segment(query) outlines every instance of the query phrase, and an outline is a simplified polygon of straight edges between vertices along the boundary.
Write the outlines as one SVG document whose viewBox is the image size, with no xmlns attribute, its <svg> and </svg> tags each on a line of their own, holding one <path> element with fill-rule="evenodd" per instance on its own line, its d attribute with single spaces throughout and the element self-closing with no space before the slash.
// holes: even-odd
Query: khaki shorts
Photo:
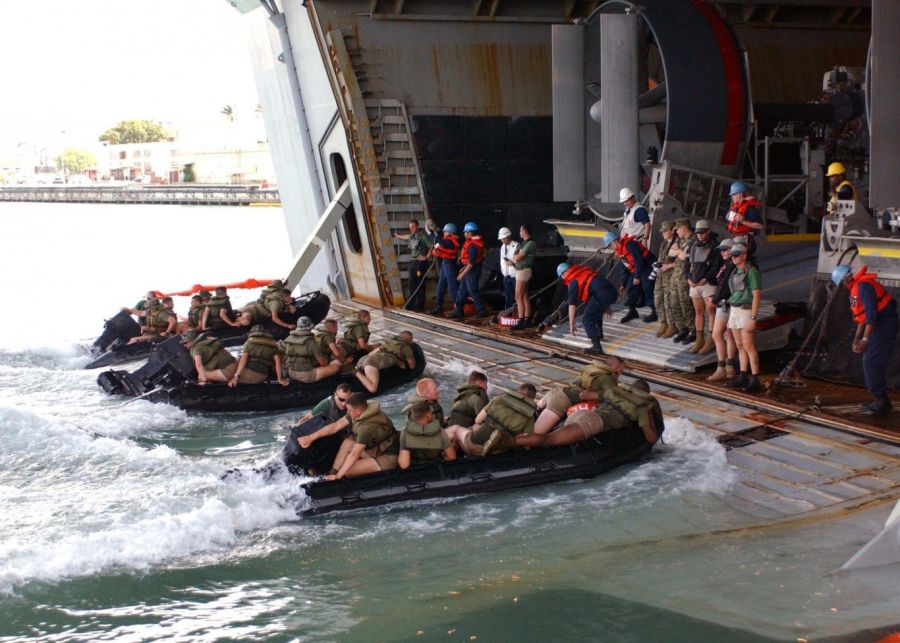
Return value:
<svg viewBox="0 0 900 643">
<path fill-rule="evenodd" d="M 245 368 L 241 373 L 238 381 L 242 384 L 256 384 L 265 382 L 268 378 L 268 375 Z"/>
<path fill-rule="evenodd" d="M 467 430 L 464 434 L 461 443 L 462 449 L 466 454 L 476 456 L 483 456 L 483 445 L 474 444 L 472 441 L 473 430 Z"/>
<path fill-rule="evenodd" d="M 529 282 L 532 278 L 533 271 L 532 268 L 523 268 L 515 271 L 515 275 L 516 281 Z"/>
<path fill-rule="evenodd" d="M 720 306 L 716 308 L 716 320 L 723 319 L 728 320 L 730 313 L 730 308 L 724 308 Z"/>
<path fill-rule="evenodd" d="M 583 432 L 586 439 L 603 432 L 603 420 L 598 414 L 592 411 L 580 410 L 575 412 L 565 420 L 565 426 L 573 425 L 579 427 Z"/>
<path fill-rule="evenodd" d="M 288 373 L 290 379 L 302 383 L 313 383 L 317 381 L 316 376 L 315 369 L 308 371 L 304 371 L 290 370 Z"/>
<path fill-rule="evenodd" d="M 729 317 L 727 327 L 730 329 L 740 330 L 749 324 L 751 315 L 751 309 L 745 309 L 738 306 L 732 306 Z"/>
<path fill-rule="evenodd" d="M 235 361 L 223 368 L 210 371 L 207 371 L 207 376 L 219 377 L 225 381 L 230 380 L 235 374 L 237 367 L 237 362 Z"/>
<path fill-rule="evenodd" d="M 398 468 L 398 455 L 393 455 L 383 454 L 374 457 L 373 459 L 382 471 L 384 471 Z"/>
<path fill-rule="evenodd" d="M 690 287 L 689 292 L 689 296 L 692 298 L 705 298 L 714 296 L 716 290 L 716 286 L 708 284 Z"/>
<path fill-rule="evenodd" d="M 580 401 L 580 397 L 577 397 L 573 400 L 571 396 L 567 393 L 567 390 L 575 391 L 575 387 L 563 387 L 559 386 L 552 389 L 544 396 L 543 400 L 545 408 L 559 416 L 564 416 L 571 405 Z"/>
</svg>

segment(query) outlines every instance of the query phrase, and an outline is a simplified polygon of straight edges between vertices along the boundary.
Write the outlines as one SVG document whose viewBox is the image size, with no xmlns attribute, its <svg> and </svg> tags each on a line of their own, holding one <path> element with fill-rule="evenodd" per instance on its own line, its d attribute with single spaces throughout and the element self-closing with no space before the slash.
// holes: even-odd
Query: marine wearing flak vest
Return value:
<svg viewBox="0 0 900 643">
<path fill-rule="evenodd" d="M 547 433 L 565 416 L 569 407 L 581 401 L 592 401 L 599 400 L 602 396 L 604 391 L 617 385 L 619 378 L 625 367 L 624 361 L 614 356 L 608 356 L 605 363 L 595 362 L 584 367 L 580 374 L 571 385 L 553 387 L 541 400 L 538 406 L 542 411 L 535 424 L 535 433 Z"/>
<path fill-rule="evenodd" d="M 393 338 L 384 340 L 377 349 L 360 359 L 357 365 L 356 376 L 369 393 L 376 393 L 380 382 L 380 371 L 392 367 L 404 369 L 414 369 L 416 364 L 414 352 L 412 348 L 413 334 L 405 330 Z"/>
<path fill-rule="evenodd" d="M 241 326 L 248 326 L 253 323 L 270 320 L 273 324 L 290 329 L 294 329 L 296 325 L 284 322 L 279 315 L 284 312 L 291 312 L 295 310 L 292 303 L 291 290 L 283 288 L 278 291 L 273 287 L 277 284 L 282 284 L 281 280 L 276 280 L 263 291 L 256 303 L 249 304 L 240 309 L 240 314 L 236 323 Z"/>
<path fill-rule="evenodd" d="M 361 351 L 365 353 L 371 352 L 377 346 L 369 343 L 370 334 L 369 325 L 371 318 L 369 311 L 365 310 L 359 310 L 355 318 L 348 319 L 343 322 L 344 331 L 343 336 L 340 342 L 341 349 L 349 355 L 352 355 Z"/>
<path fill-rule="evenodd" d="M 453 460 L 457 456 L 452 441 L 437 419 L 434 415 L 428 402 L 423 400 L 412 405 L 404 429 L 400 434 L 398 463 L 401 469 L 406 469 L 412 464 L 420 464 L 440 460 L 442 456 L 446 460 Z"/>
<path fill-rule="evenodd" d="M 315 331 L 315 338 L 322 352 L 327 358 L 339 360 L 343 362 L 347 361 L 347 354 L 340 345 L 337 338 L 337 321 L 333 319 L 326 319 L 319 328 Z"/>
<path fill-rule="evenodd" d="M 304 316 L 298 319 L 297 326 L 280 344 L 288 374 L 291 380 L 306 383 L 312 383 L 334 375 L 340 370 L 340 363 L 336 361 L 330 362 L 323 352 L 313 333 L 313 324 L 310 318 Z"/>
<path fill-rule="evenodd" d="M 152 339 L 158 337 L 164 337 L 175 333 L 177 324 L 177 317 L 173 310 L 173 301 L 171 297 L 165 297 L 161 300 L 153 298 L 148 300 L 148 305 L 145 311 L 145 318 L 146 324 L 140 336 L 131 338 L 127 344 L 131 344 Z"/>
<path fill-rule="evenodd" d="M 479 456 L 502 452 L 515 446 L 511 439 L 520 434 L 532 433 L 534 429 L 536 406 L 534 400 L 536 390 L 534 386 L 526 383 L 520 385 L 516 391 L 507 393 L 492 399 L 479 413 L 472 429 L 461 428 L 451 433 L 465 453 Z"/>
<path fill-rule="evenodd" d="M 451 427 L 455 426 L 467 428 L 474 425 L 476 417 L 489 401 L 487 390 L 487 377 L 479 371 L 472 371 L 467 378 L 467 383 L 459 387 L 453 401 L 447 424 Z"/>
<path fill-rule="evenodd" d="M 215 291 L 215 295 L 210 298 L 205 305 L 202 322 L 204 329 L 219 329 L 237 325 L 232 321 L 233 315 L 233 310 L 230 299 L 224 287 L 218 287 Z"/>
<path fill-rule="evenodd" d="M 352 432 L 343 442 L 335 459 L 332 472 L 325 478 L 331 480 L 396 468 L 399 451 L 399 435 L 390 419 L 382 411 L 377 401 L 367 401 L 361 393 L 354 393 L 347 400 L 347 415 L 306 436 L 298 437 L 298 443 L 303 448 L 307 448 L 320 438 L 337 433 L 349 426 Z"/>
<path fill-rule="evenodd" d="M 277 341 L 261 326 L 257 325 L 252 328 L 244 345 L 242 354 L 239 360 L 235 374 L 229 382 L 229 386 L 233 387 L 238 384 L 258 384 L 275 377 L 279 383 L 285 386 L 289 384 L 289 380 L 283 376 L 281 350 Z"/>
<path fill-rule="evenodd" d="M 203 384 L 210 382 L 226 383 L 233 377 L 237 366 L 237 360 L 229 353 L 218 339 L 205 333 L 199 334 L 190 330 L 182 334 L 182 343 L 188 347 L 198 374 L 198 383 Z"/>
</svg>

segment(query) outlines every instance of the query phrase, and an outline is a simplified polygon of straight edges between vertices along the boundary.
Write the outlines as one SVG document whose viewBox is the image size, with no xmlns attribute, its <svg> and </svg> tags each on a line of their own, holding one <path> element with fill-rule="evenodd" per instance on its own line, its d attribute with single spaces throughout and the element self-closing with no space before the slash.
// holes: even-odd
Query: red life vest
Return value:
<svg viewBox="0 0 900 643">
<path fill-rule="evenodd" d="M 460 258 L 460 263 L 463 265 L 469 265 L 469 259 L 468 250 L 471 245 L 476 247 L 477 251 L 477 255 L 474 264 L 476 265 L 482 263 L 484 256 L 484 243 L 482 237 L 474 234 L 471 238 L 466 239 L 462 247 Z"/>
<path fill-rule="evenodd" d="M 578 291 L 579 297 L 582 302 L 587 302 L 589 295 L 589 285 L 597 273 L 583 265 L 575 265 L 567 269 L 562 275 L 562 279 L 567 288 L 574 279 L 578 285 Z"/>
<path fill-rule="evenodd" d="M 880 312 L 884 310 L 892 300 L 891 294 L 876 280 L 877 274 L 867 272 L 867 266 L 863 266 L 853 277 L 849 285 L 850 293 L 850 305 L 854 320 L 857 324 L 865 322 L 866 318 L 864 306 L 859 297 L 858 289 L 861 283 L 868 283 L 873 287 L 876 299 L 877 311 Z"/>
<path fill-rule="evenodd" d="M 760 201 L 753 197 L 747 197 L 731 209 L 726 216 L 728 221 L 727 230 L 736 236 L 745 235 L 754 235 L 758 230 L 745 225 L 743 217 L 747 209 L 752 206 L 760 209 L 764 205 Z M 737 219 L 740 215 L 740 220 Z"/>
<path fill-rule="evenodd" d="M 635 241 L 640 249 L 643 257 L 649 256 L 649 249 L 639 242 L 633 236 L 625 235 L 618 239 L 614 247 L 614 254 L 624 262 L 631 273 L 635 273 L 636 269 L 633 257 L 626 247 L 630 241 Z"/>
<path fill-rule="evenodd" d="M 433 250 L 433 254 L 436 258 L 453 260 L 457 259 L 460 248 L 460 242 L 458 236 L 449 232 L 443 239 L 451 242 L 452 246 L 452 249 L 444 247 L 439 243 L 435 244 Z"/>
</svg>

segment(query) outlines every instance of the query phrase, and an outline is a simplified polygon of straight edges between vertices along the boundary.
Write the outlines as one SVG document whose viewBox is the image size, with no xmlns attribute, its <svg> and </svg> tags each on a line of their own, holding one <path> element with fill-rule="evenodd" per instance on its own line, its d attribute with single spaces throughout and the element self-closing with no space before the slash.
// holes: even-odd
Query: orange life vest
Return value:
<svg viewBox="0 0 900 643">
<path fill-rule="evenodd" d="M 850 293 L 850 305 L 854 320 L 857 324 L 865 322 L 866 318 L 864 306 L 859 296 L 858 290 L 861 283 L 869 283 L 873 288 L 875 292 L 877 310 L 879 313 L 885 309 L 892 300 L 891 294 L 876 280 L 877 274 L 868 272 L 867 266 L 863 266 L 853 277 L 849 285 Z"/>
<path fill-rule="evenodd" d="M 458 236 L 454 234 L 448 233 L 443 239 L 450 241 L 452 245 L 452 249 L 444 247 L 440 243 L 436 243 L 433 248 L 433 254 L 436 258 L 453 260 L 457 259 L 460 248 L 460 242 Z"/>
<path fill-rule="evenodd" d="M 650 250 L 639 242 L 633 236 L 625 235 L 618 239 L 614 247 L 615 255 L 621 259 L 626 265 L 630 273 L 635 273 L 636 269 L 633 257 L 626 247 L 630 241 L 635 241 L 639 247 L 643 257 L 648 257 Z"/>
<path fill-rule="evenodd" d="M 466 240 L 462 247 L 460 257 L 460 263 L 463 265 L 468 265 L 469 261 L 468 250 L 471 244 L 477 248 L 477 255 L 474 264 L 476 265 L 482 263 L 484 256 L 484 243 L 482 237 L 477 235 L 475 235 Z"/>
<path fill-rule="evenodd" d="M 757 230 L 745 225 L 743 217 L 747 209 L 751 206 L 755 207 L 759 210 L 763 206 L 762 202 L 753 197 L 747 197 L 729 211 L 727 215 L 728 224 L 726 229 L 735 236 L 756 234 Z"/>
<path fill-rule="evenodd" d="M 562 279 L 567 288 L 574 279 L 578 285 L 578 291 L 579 297 L 582 302 L 587 302 L 589 294 L 589 285 L 597 273 L 583 265 L 575 265 L 567 269 L 562 275 Z"/>
</svg>

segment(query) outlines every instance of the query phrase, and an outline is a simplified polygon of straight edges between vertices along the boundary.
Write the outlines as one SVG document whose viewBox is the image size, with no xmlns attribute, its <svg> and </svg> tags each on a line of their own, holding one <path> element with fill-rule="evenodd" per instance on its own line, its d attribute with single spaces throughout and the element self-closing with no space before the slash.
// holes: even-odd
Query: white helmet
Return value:
<svg viewBox="0 0 900 643">
<path fill-rule="evenodd" d="M 502 227 L 498 233 L 498 240 L 502 240 L 513 235 L 511 231 L 508 227 Z"/>
<path fill-rule="evenodd" d="M 620 190 L 619 195 L 619 202 L 623 203 L 629 199 L 635 196 L 633 192 L 630 188 L 625 187 Z"/>
</svg>

